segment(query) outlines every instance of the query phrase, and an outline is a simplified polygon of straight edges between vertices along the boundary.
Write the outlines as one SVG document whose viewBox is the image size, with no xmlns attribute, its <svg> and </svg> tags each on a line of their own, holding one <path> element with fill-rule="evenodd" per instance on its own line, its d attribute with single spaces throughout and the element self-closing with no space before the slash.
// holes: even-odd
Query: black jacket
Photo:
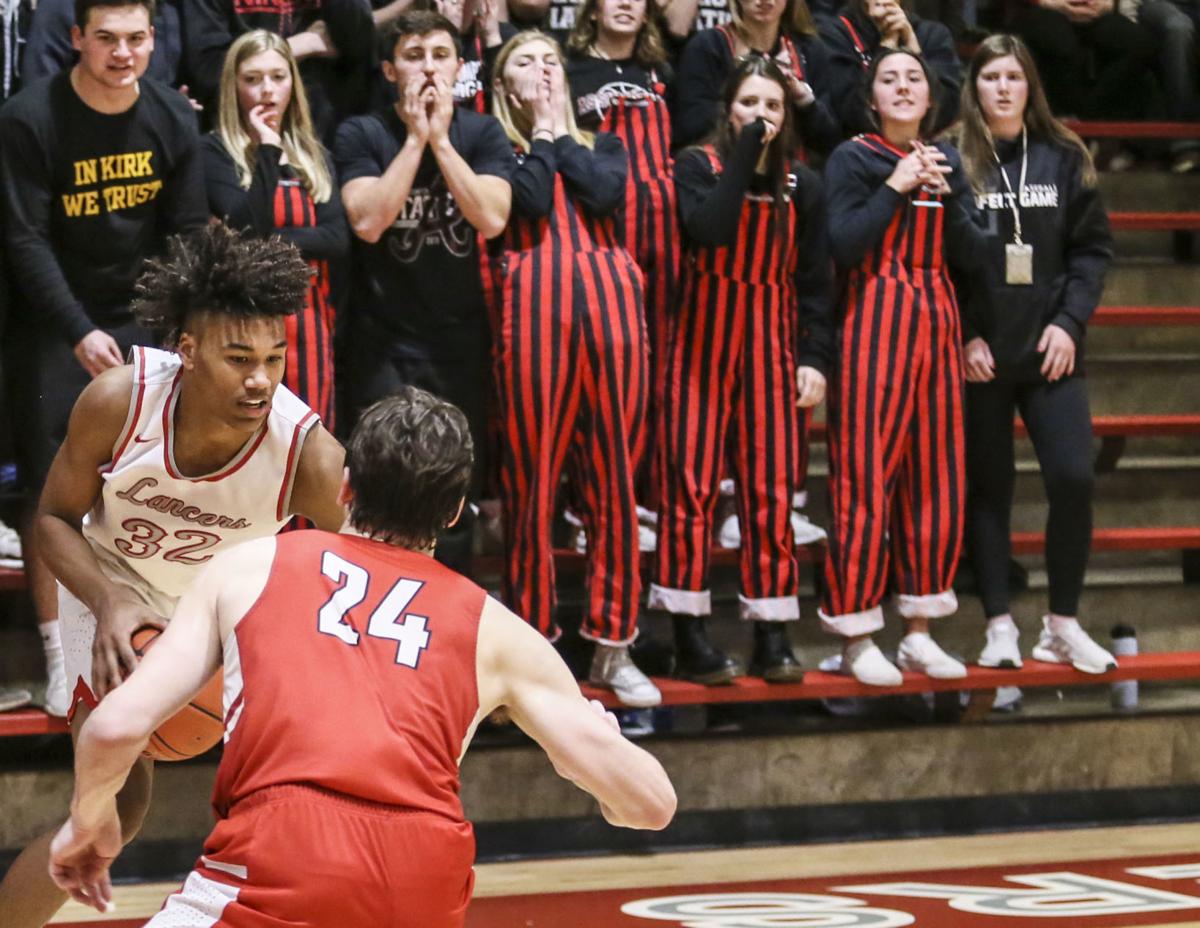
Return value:
<svg viewBox="0 0 1200 928">
<path fill-rule="evenodd" d="M 1009 196 L 997 169 L 991 171 L 984 193 L 975 198 L 985 220 L 985 258 L 971 275 L 958 282 L 963 320 L 963 341 L 984 337 L 994 357 L 998 376 L 1038 380 L 1042 357 L 1035 348 L 1044 328 L 1051 323 L 1067 331 L 1082 350 L 1087 323 L 1101 298 L 1105 275 L 1112 260 L 1113 244 L 1108 220 L 1098 188 L 1082 184 L 1083 154 L 1072 148 L 1030 137 L 1024 204 L 1020 210 L 1023 241 L 1033 247 L 1033 285 L 1009 285 L 1005 283 L 1005 246 L 1013 241 L 1014 219 Z M 1000 144 L 997 149 L 1014 193 L 1018 189 L 1021 170 L 1022 146 L 1019 140 Z"/>
</svg>

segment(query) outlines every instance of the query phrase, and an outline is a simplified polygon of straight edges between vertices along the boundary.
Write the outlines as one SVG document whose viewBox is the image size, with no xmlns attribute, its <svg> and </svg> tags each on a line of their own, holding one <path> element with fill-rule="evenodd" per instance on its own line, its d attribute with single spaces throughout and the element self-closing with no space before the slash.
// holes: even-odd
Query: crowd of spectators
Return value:
<svg viewBox="0 0 1200 928">
<path fill-rule="evenodd" d="M 907 629 L 899 665 L 941 677 L 966 672 L 929 637 L 928 621 L 956 611 L 951 584 L 966 529 L 990 622 L 984 662 L 1020 664 L 1004 582 L 1012 461 L 971 452 L 1018 409 L 1031 427 L 1051 498 L 1051 601 L 1040 652 L 1097 670 L 1108 662 L 1074 620 L 1091 527 L 1088 408 L 1076 357 L 1112 251 L 1089 151 L 1052 116 L 1196 119 L 1198 0 L 1013 0 L 1002 5 L 921 4 L 928 19 L 900 0 L 670 0 L 400 0 L 103 0 L 9 0 L 4 4 L 0 120 L 5 384 L 22 485 L 34 500 L 84 384 L 160 334 L 139 329 L 128 311 L 143 260 L 162 251 L 166 238 L 216 219 L 295 243 L 314 272 L 306 310 L 289 323 L 287 385 L 343 435 L 366 405 L 407 383 L 454 401 L 469 417 L 477 451 L 474 504 L 500 499 L 506 561 L 503 597 L 550 638 L 558 637 L 551 530 L 565 508 L 589 557 L 582 634 L 597 644 L 589 676 L 632 705 L 655 705 L 660 694 L 638 667 L 637 622 L 646 609 L 672 616 L 677 673 L 712 684 L 743 671 L 707 639 L 708 562 L 719 496 L 734 498 L 743 618 L 755 624 L 751 671 L 773 681 L 800 676 L 785 628 L 799 617 L 794 541 L 823 535 L 803 519 L 807 412 L 830 395 L 832 522 L 821 622 L 844 639 L 844 668 L 867 683 L 895 683 L 898 671 L 871 643 L 885 589 L 897 594 Z M 54 581 L 23 530 L 25 565 L 49 660 L 51 712 L 64 700 Z M 477 541 L 476 504 L 438 543 L 439 558 L 468 573 Z M 1182 139 L 1168 151 L 1100 151 L 1108 168 L 1163 155 L 1181 173 L 1200 166 L 1196 143 Z M 651 587 L 642 595 L 638 551 L 658 547 Z M 963 69 L 986 24 L 1027 40 L 988 38 Z M 994 309 L 1001 300 L 1028 306 L 1017 322 Z"/>
</svg>

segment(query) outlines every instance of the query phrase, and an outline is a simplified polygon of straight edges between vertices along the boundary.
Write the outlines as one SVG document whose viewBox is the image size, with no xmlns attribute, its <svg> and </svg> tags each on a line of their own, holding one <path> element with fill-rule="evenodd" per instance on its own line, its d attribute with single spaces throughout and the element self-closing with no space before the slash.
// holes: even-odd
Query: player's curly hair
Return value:
<svg viewBox="0 0 1200 928">
<path fill-rule="evenodd" d="M 454 405 L 416 387 L 408 386 L 376 402 L 362 414 L 349 439 L 346 458 L 353 500 L 350 505 L 350 522 L 357 530 L 379 540 L 414 550 L 428 549 L 454 519 L 470 485 L 473 465 L 473 443 L 466 416 Z"/>
<path fill-rule="evenodd" d="M 149 259 L 137 282 L 132 311 L 139 324 L 163 335 L 165 345 L 174 346 L 191 318 L 200 313 L 218 313 L 248 318 L 286 316 L 296 314 L 304 305 L 312 271 L 295 246 L 277 237 L 261 238 L 232 229 L 217 221 L 193 233 L 169 238 L 166 256 Z"/>
</svg>

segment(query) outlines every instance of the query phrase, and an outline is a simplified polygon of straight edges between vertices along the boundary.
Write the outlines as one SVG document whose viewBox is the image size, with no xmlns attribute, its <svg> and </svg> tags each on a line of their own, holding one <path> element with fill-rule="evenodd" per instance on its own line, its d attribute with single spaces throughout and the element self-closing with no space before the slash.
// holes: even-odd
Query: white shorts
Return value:
<svg viewBox="0 0 1200 928">
<path fill-rule="evenodd" d="M 94 692 L 92 673 L 93 659 L 93 646 L 97 622 L 95 616 L 85 604 L 60 583 L 57 587 L 60 630 L 63 645 L 66 677 L 70 698 L 68 721 L 73 717 L 78 703 L 82 700 L 90 709 L 99 704 Z M 164 612 L 160 611 L 166 602 L 161 600 L 152 608 L 169 618 L 173 609 L 169 608 Z M 150 597 L 135 590 L 150 605 Z"/>
<path fill-rule="evenodd" d="M 94 708 L 97 704 L 92 683 L 92 651 L 96 627 L 96 618 L 87 606 L 62 585 L 57 584 L 58 610 L 61 636 L 64 654 L 66 677 L 70 700 L 68 719 L 73 718 L 80 699 L 90 708 Z"/>
</svg>

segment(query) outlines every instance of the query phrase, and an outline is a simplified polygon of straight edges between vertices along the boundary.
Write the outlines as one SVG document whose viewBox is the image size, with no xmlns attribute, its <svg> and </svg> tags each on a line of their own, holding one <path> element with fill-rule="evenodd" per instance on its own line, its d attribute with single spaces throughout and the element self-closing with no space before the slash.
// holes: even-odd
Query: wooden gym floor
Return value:
<svg viewBox="0 0 1200 928">
<path fill-rule="evenodd" d="M 962 837 L 491 864 L 478 866 L 475 898 L 467 922 L 469 928 L 632 928 L 657 925 L 696 928 L 889 928 L 912 925 L 928 928 L 1035 927 L 1039 923 L 1067 928 L 1200 927 L 1200 825 L 1169 825 L 1015 833 Z M 175 885 L 146 884 L 117 887 L 117 910 L 105 917 L 70 903 L 51 924 L 58 928 L 105 923 L 106 928 L 140 928 Z"/>
</svg>

